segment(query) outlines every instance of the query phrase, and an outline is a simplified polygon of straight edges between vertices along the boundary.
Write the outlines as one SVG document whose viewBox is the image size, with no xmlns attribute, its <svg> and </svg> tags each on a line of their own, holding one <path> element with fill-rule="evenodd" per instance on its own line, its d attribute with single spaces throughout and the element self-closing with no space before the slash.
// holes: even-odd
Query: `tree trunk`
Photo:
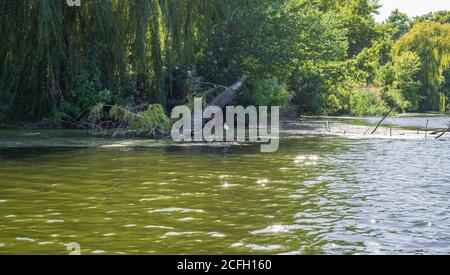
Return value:
<svg viewBox="0 0 450 275">
<path fill-rule="evenodd" d="M 220 94 L 215 98 L 208 105 L 208 107 L 212 106 L 216 106 L 222 109 L 229 104 L 234 100 L 239 90 L 243 85 L 246 79 L 247 79 L 247 75 L 243 75 L 239 81 L 230 86 L 225 89 L 225 91 Z M 198 127 L 202 127 L 205 122 L 203 118 L 202 121 L 197 120 L 200 119 L 195 117 L 192 121 L 192 130 L 195 131 L 197 126 Z"/>
<path fill-rule="evenodd" d="M 214 99 L 209 104 L 208 106 L 218 106 L 219 108 L 223 108 L 232 102 L 235 98 L 239 89 L 243 86 L 244 83 L 247 78 L 247 75 L 243 75 L 239 81 L 228 87 L 227 87 L 225 91 L 220 94 Z"/>
</svg>

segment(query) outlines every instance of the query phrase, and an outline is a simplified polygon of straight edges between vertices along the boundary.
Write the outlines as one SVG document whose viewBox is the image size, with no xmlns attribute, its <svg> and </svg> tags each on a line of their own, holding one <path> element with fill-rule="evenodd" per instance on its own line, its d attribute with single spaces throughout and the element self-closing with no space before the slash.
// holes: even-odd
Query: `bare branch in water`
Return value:
<svg viewBox="0 0 450 275">
<path fill-rule="evenodd" d="M 372 134 L 373 134 L 377 131 L 379 127 L 382 123 L 392 112 L 398 108 L 397 106 L 392 108 L 391 108 L 384 116 L 379 122 L 375 128 L 371 133 Z"/>
<path fill-rule="evenodd" d="M 438 139 L 445 135 L 446 133 L 450 131 L 450 124 L 449 127 L 438 136 L 435 138 Z"/>
</svg>

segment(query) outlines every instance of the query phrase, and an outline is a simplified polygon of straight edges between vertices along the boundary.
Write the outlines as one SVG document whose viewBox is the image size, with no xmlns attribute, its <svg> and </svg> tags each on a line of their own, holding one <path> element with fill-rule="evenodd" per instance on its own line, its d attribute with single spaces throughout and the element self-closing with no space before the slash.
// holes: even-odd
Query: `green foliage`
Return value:
<svg viewBox="0 0 450 275">
<path fill-rule="evenodd" d="M 414 82 L 414 79 L 420 71 L 421 67 L 421 62 L 420 57 L 415 53 L 410 51 L 406 51 L 401 53 L 402 54 L 395 59 L 394 70 L 397 82 L 402 83 Z"/>
<path fill-rule="evenodd" d="M 407 14 L 399 12 L 398 8 L 391 13 L 386 23 L 386 26 L 391 37 L 394 41 L 398 40 L 400 38 L 408 32 L 411 28 L 411 24 L 412 24 L 411 20 L 408 16 Z"/>
<path fill-rule="evenodd" d="M 380 94 L 376 91 L 371 90 L 367 89 L 359 89 L 352 92 L 350 97 L 349 102 L 351 114 L 360 116 L 361 115 L 379 115 L 387 112 L 389 108 L 386 104 L 382 99 Z"/>
<path fill-rule="evenodd" d="M 52 112 L 50 115 L 43 118 L 42 122 L 49 124 L 59 125 L 63 122 L 71 122 L 76 119 L 83 115 L 83 112 L 92 106 L 97 107 L 113 101 L 113 96 L 109 90 L 103 90 L 97 93 L 93 89 L 89 89 L 90 86 L 86 86 L 80 85 L 77 91 L 73 92 L 71 97 L 68 97 L 66 101 L 61 102 L 56 111 Z"/>
<path fill-rule="evenodd" d="M 444 10 L 442 11 L 432 12 L 415 18 L 415 22 L 437 22 L 443 24 L 450 24 L 450 11 L 446 10 Z"/>
<path fill-rule="evenodd" d="M 56 126 L 60 126 L 62 122 L 71 120 L 71 118 L 67 113 L 60 111 L 56 111 L 51 114 L 51 115 L 46 117 L 42 119 L 42 122 L 46 124 L 51 124 Z"/>
<path fill-rule="evenodd" d="M 171 122 L 170 118 L 166 115 L 162 106 L 158 104 L 153 105 L 149 106 L 147 110 L 139 113 L 132 118 L 128 127 L 133 130 L 137 130 L 147 132 L 154 132 L 158 130 L 162 132 L 166 132 L 170 130 Z"/>
<path fill-rule="evenodd" d="M 276 78 L 271 79 L 267 79 L 259 80 L 254 86 L 252 91 L 253 99 L 253 105 L 262 106 L 278 106 L 283 107 L 287 105 L 291 98 L 291 96 L 285 84 L 280 84 Z"/>
<path fill-rule="evenodd" d="M 114 98 L 120 101 L 134 103 L 142 101 L 157 102 L 165 106 L 167 96 L 175 92 L 173 73 L 178 64 L 193 67 L 197 61 L 195 55 L 204 49 L 211 24 L 220 17 L 221 11 L 226 8 L 227 1 L 217 0 L 198 1 L 194 0 L 173 1 L 169 0 L 139 0 L 83 1 L 82 7 L 69 7 L 65 1 L 45 0 L 2 1 L 0 3 L 0 42 L 0 91 L 8 91 L 13 98 L 14 103 L 11 109 L 21 120 L 38 120 L 44 117 L 67 117 L 57 113 L 64 113 L 71 117 L 76 113 L 101 101 L 111 101 L 102 97 L 100 91 L 109 90 Z"/>
<path fill-rule="evenodd" d="M 379 67 L 387 63 L 391 58 L 390 52 L 392 48 L 393 42 L 389 39 L 382 39 L 373 43 L 372 47 L 363 49 L 352 61 L 357 73 L 356 79 L 362 81 L 366 83 L 373 83 L 376 76 L 376 72 Z"/>
<path fill-rule="evenodd" d="M 447 107 L 446 98 L 445 94 L 444 93 L 440 93 L 439 96 L 440 100 L 439 105 L 439 112 L 443 112 L 442 113 L 446 112 Z"/>
<path fill-rule="evenodd" d="M 143 103 L 160 104 L 164 111 L 192 100 L 193 96 L 204 96 L 209 100 L 223 88 L 213 84 L 229 85 L 245 73 L 250 76 L 243 93 L 238 99 L 240 104 L 284 105 L 288 104 L 299 105 L 301 112 L 317 114 L 376 113 L 388 106 L 398 105 L 404 111 L 442 110 L 450 95 L 450 63 L 449 12 L 444 11 L 426 15 L 413 19 L 395 10 L 385 23 L 378 24 L 374 17 L 379 7 L 377 1 L 355 0 L 247 0 L 243 1 L 221 0 L 136 0 L 84 1 L 81 8 L 67 6 L 65 1 L 43 0 L 4 1 L 0 2 L 0 121 L 16 120 L 43 121 L 56 124 L 85 119 L 89 108 L 91 119 L 98 120 L 107 117 L 131 125 L 132 107 Z M 139 128 L 150 129 L 154 116 L 142 113 Z"/>
<path fill-rule="evenodd" d="M 400 106 L 402 110 L 415 111 L 419 109 L 420 105 L 424 98 L 418 93 L 420 86 L 420 82 L 418 79 L 418 74 L 421 69 L 421 61 L 419 56 L 413 52 L 406 51 L 401 54 L 396 60 L 394 64 L 394 68 L 396 80 L 393 84 L 394 88 L 399 90 L 402 96 L 408 103 L 402 104 L 402 100 L 400 100 L 398 106 Z"/>
<path fill-rule="evenodd" d="M 317 114 L 322 112 L 323 106 L 323 97 L 327 92 L 328 87 L 326 83 L 319 72 L 313 68 L 309 70 L 306 68 L 298 68 L 292 75 L 290 79 L 290 84 L 288 84 L 292 87 L 293 97 L 294 95 L 293 103 L 299 105 L 302 112 L 307 113 Z"/>
<path fill-rule="evenodd" d="M 317 10 L 308 1 L 292 0 L 281 0 L 277 1 L 265 0 L 250 0 L 248 1 L 231 1 L 230 6 L 222 21 L 214 27 L 215 36 L 212 37 L 205 53 L 205 58 L 198 73 L 215 83 L 231 83 L 244 72 L 250 75 L 256 81 L 275 77 L 281 81 L 286 81 L 292 71 L 308 62 L 345 60 L 348 43 L 345 36 L 346 32 L 339 17 L 330 12 L 325 13 Z"/>
<path fill-rule="evenodd" d="M 397 107 L 401 111 L 417 111 L 423 98 L 417 93 L 420 86 L 420 82 L 418 79 L 418 74 L 421 68 L 421 62 L 419 57 L 413 52 L 405 51 L 396 59 L 394 64 L 388 63 L 378 69 L 376 73 L 375 84 L 381 89 L 383 97 L 387 104 L 393 107 Z"/>
<path fill-rule="evenodd" d="M 141 133 L 154 135 L 158 133 L 166 133 L 170 130 L 171 124 L 170 118 L 165 114 L 164 109 L 161 104 L 155 104 L 151 105 L 144 111 L 135 113 L 130 108 L 118 105 L 107 105 L 100 103 L 91 108 L 88 116 L 89 120 L 94 126 L 95 129 L 100 128 L 103 122 L 110 120 L 114 124 L 114 128 L 117 128 L 116 132 L 120 130 L 131 131 L 134 133 Z"/>
<path fill-rule="evenodd" d="M 395 44 L 393 50 L 394 62 L 400 59 L 403 53 L 408 51 L 413 52 L 419 57 L 422 65 L 419 75 L 421 83 L 420 92 L 423 97 L 425 97 L 425 101 L 421 104 L 420 109 L 438 111 L 439 109 L 439 94 L 444 83 L 444 73 L 450 64 L 450 25 L 433 22 L 416 23 L 413 28 Z"/>
<path fill-rule="evenodd" d="M 386 64 L 378 68 L 374 82 L 378 87 L 382 88 L 383 92 L 386 92 L 393 86 L 396 79 L 395 69 L 391 62 Z"/>
<path fill-rule="evenodd" d="M 330 94 L 323 100 L 327 103 L 325 103 L 326 113 L 331 114 L 338 114 L 345 110 L 346 108 L 343 104 L 341 100 L 334 94 Z"/>
<path fill-rule="evenodd" d="M 410 110 L 408 111 L 412 111 L 416 110 L 412 106 L 412 105 L 411 101 L 407 100 L 404 95 L 402 90 L 392 88 L 385 94 L 384 95 L 384 100 L 389 106 L 393 107 L 397 107 L 397 110 L 401 111 L 405 111 Z"/>
<path fill-rule="evenodd" d="M 364 49 L 370 47 L 373 40 L 377 38 L 379 34 L 376 28 L 375 18 L 373 16 L 377 11 L 379 7 L 380 7 L 376 1 L 358 0 L 319 0 L 318 2 L 322 5 L 323 9 L 337 14 L 343 21 L 345 29 L 347 29 L 347 38 L 349 46 L 348 51 L 349 57 L 354 57 Z"/>
<path fill-rule="evenodd" d="M 108 114 L 110 118 L 116 121 L 123 121 L 127 123 L 131 123 L 136 116 L 136 114 L 132 112 L 133 111 L 129 108 L 118 105 L 113 105 L 110 109 Z M 101 104 L 95 109 L 91 109 L 91 114 L 93 111 L 93 118 L 96 120 L 102 118 L 95 114 L 103 114 L 103 110 L 104 106 Z"/>
</svg>

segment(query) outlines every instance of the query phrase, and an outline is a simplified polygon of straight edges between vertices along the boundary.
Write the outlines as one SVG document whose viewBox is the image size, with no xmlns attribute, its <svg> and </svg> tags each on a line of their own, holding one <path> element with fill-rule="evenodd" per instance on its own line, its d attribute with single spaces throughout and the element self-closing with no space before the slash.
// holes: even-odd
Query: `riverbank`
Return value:
<svg viewBox="0 0 450 275">
<path fill-rule="evenodd" d="M 372 134 L 380 118 L 374 117 L 303 117 L 299 119 L 285 119 L 281 121 L 280 134 L 280 139 L 291 139 L 333 137 L 341 137 L 347 139 L 381 139 L 404 140 L 435 140 L 438 134 L 432 134 L 437 129 L 441 131 L 450 121 L 450 116 L 431 116 L 408 116 L 396 117 L 388 119 Z M 0 148 L 98 148 L 138 148 L 172 146 L 172 147 L 223 148 L 251 146 L 252 143 L 221 142 L 217 143 L 174 143 L 169 136 L 151 137 L 128 136 L 114 137 L 110 135 L 98 134 L 93 135 L 89 130 L 71 129 L 55 129 L 24 128 L 20 129 L 8 129 L 0 130 Z M 450 132 L 442 136 L 439 140 L 450 140 Z M 428 121 L 429 127 L 427 132 L 424 127 L 416 127 L 424 124 Z"/>
</svg>

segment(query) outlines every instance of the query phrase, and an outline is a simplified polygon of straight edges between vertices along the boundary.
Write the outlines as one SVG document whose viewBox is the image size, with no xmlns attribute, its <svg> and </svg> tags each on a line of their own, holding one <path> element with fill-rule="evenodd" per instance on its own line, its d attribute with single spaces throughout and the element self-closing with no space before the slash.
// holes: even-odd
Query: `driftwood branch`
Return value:
<svg viewBox="0 0 450 275">
<path fill-rule="evenodd" d="M 373 134 L 377 131 L 379 127 L 382 123 L 393 111 L 397 109 L 397 107 L 394 107 L 390 109 L 378 123 L 374 130 L 370 133 Z"/>
<path fill-rule="evenodd" d="M 446 133 L 450 131 L 450 124 L 449 127 L 438 136 L 435 138 L 438 139 L 445 135 Z"/>
</svg>

